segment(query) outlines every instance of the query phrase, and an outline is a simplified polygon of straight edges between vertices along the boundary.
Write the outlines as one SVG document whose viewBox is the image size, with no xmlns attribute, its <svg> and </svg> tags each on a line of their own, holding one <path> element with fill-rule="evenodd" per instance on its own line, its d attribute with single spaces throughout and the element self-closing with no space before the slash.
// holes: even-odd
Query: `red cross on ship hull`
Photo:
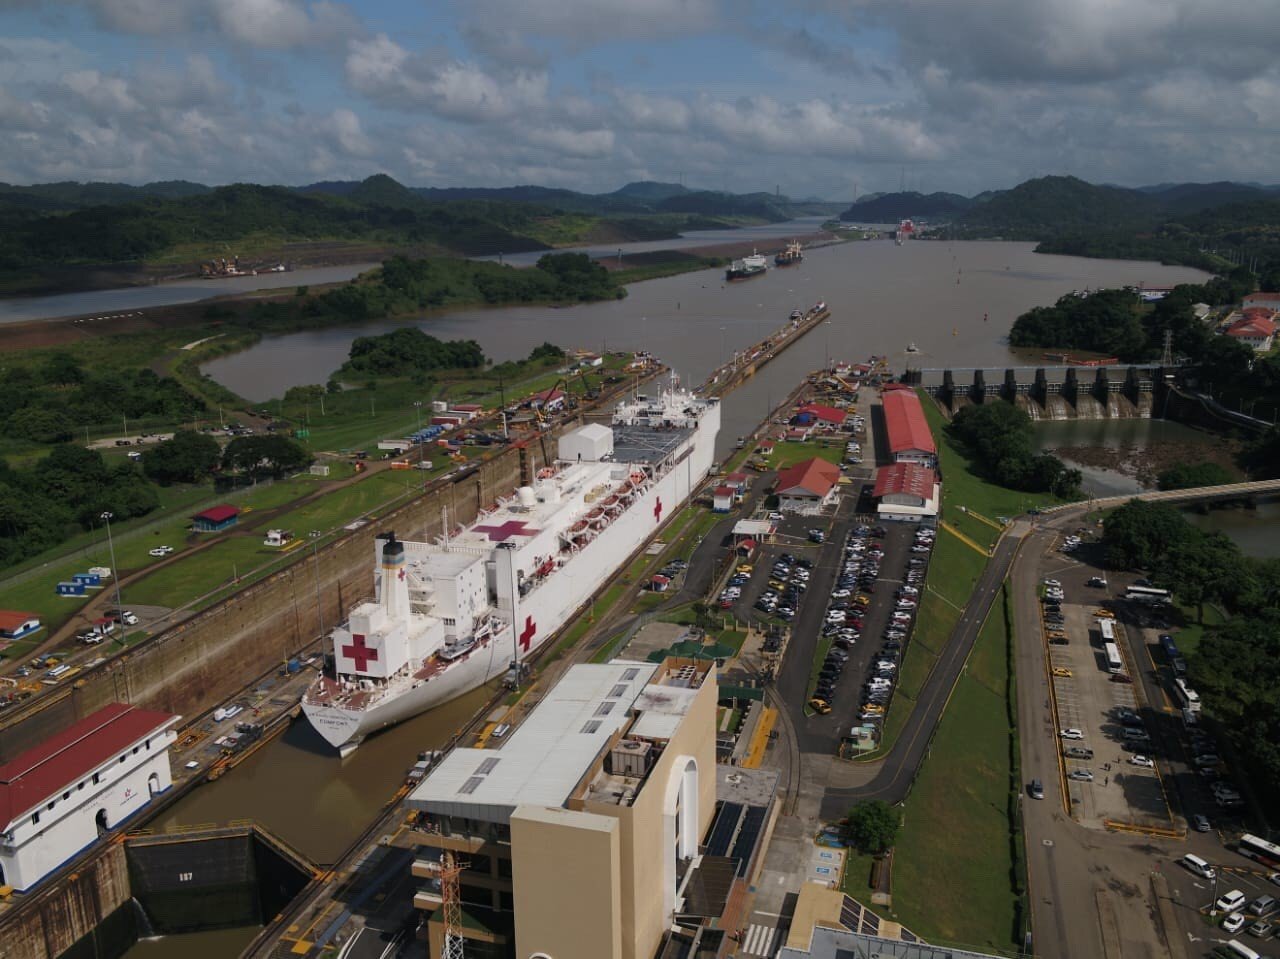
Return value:
<svg viewBox="0 0 1280 959">
<path fill-rule="evenodd" d="M 496 526 L 474 526 L 474 532 L 486 534 L 490 542 L 504 542 L 514 536 L 535 536 L 540 531 L 528 527 L 525 521 L 519 520 L 508 520 Z"/>
<path fill-rule="evenodd" d="M 655 503 L 653 514 L 655 518 L 655 522 L 661 522 L 661 519 L 664 507 L 660 496 Z"/>
<path fill-rule="evenodd" d="M 352 634 L 353 644 L 341 646 L 341 651 L 344 656 L 354 661 L 357 670 L 362 672 L 367 671 L 369 663 L 378 661 L 379 655 L 377 650 L 366 645 L 366 636 L 359 634 Z"/>
<path fill-rule="evenodd" d="M 528 653 L 532 640 L 536 634 L 537 627 L 531 616 L 527 616 L 525 625 L 518 638 L 520 646 L 525 653 Z"/>
</svg>

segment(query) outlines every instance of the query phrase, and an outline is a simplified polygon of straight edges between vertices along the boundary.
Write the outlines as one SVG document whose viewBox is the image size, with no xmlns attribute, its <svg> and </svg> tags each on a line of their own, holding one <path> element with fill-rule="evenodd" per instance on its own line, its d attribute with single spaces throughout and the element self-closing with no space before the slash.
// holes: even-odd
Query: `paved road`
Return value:
<svg viewBox="0 0 1280 959">
<path fill-rule="evenodd" d="M 822 806 L 823 817 L 838 818 L 844 815 L 852 802 L 877 799 L 895 803 L 905 798 L 916 773 L 926 754 L 935 729 L 957 679 L 987 615 L 1030 527 L 1021 521 L 1006 532 L 973 591 L 967 605 L 923 688 L 913 711 L 890 753 L 879 763 L 872 779 L 864 784 L 844 787 L 832 786 L 828 788 Z"/>
</svg>

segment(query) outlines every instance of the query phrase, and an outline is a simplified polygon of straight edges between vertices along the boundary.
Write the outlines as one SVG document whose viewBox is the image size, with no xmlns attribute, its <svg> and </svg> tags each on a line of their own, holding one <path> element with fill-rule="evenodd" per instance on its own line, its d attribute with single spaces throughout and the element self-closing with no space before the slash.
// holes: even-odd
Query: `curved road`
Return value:
<svg viewBox="0 0 1280 959">
<path fill-rule="evenodd" d="M 873 778 L 863 785 L 844 787 L 833 785 L 826 789 L 821 808 L 823 817 L 837 819 L 845 815 L 852 801 L 882 800 L 894 804 L 904 799 L 927 752 L 942 713 L 981 628 L 1031 526 L 1025 520 L 1018 520 L 1002 536 L 937 662 L 928 677 L 912 712 L 889 754 L 872 768 L 877 769 Z"/>
</svg>

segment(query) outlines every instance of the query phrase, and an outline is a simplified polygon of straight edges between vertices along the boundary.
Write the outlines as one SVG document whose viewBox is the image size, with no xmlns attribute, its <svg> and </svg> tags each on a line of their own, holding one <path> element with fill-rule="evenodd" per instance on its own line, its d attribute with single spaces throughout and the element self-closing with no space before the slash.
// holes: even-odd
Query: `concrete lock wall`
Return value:
<svg viewBox="0 0 1280 959">
<path fill-rule="evenodd" d="M 371 571 L 374 536 L 390 529 L 405 539 L 431 539 L 441 534 L 441 507 L 447 507 L 450 525 L 469 522 L 500 496 L 510 495 L 520 481 L 520 450 L 512 449 L 487 462 L 462 479 L 422 496 L 296 563 L 85 675 L 79 689 L 68 688 L 38 699 L 29 710 L 13 710 L 0 727 L 0 756 L 8 757 L 111 702 L 128 702 L 193 718 L 239 692 L 253 678 L 268 672 L 321 634 L 320 621 L 316 614 L 317 571 L 324 627 L 333 628 L 354 604 L 371 597 L 373 585 Z"/>
<path fill-rule="evenodd" d="M 129 877 L 124 847 L 119 844 L 110 844 L 88 860 L 67 881 L 24 902 L 22 907 L 11 910 L 0 923 L 0 939 L 6 959 L 45 959 L 60 955 L 93 931 L 101 921 L 127 903 L 130 897 Z"/>
</svg>

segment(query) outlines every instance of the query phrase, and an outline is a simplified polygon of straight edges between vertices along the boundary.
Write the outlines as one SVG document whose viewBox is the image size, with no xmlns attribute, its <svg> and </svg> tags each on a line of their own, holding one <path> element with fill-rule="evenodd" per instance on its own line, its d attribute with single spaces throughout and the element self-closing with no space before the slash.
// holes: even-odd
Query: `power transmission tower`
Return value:
<svg viewBox="0 0 1280 959">
<path fill-rule="evenodd" d="M 1163 350 L 1161 360 L 1161 366 L 1166 368 L 1173 365 L 1173 361 L 1171 345 L 1172 337 L 1172 331 L 1167 328 L 1164 332 Z"/>
</svg>

